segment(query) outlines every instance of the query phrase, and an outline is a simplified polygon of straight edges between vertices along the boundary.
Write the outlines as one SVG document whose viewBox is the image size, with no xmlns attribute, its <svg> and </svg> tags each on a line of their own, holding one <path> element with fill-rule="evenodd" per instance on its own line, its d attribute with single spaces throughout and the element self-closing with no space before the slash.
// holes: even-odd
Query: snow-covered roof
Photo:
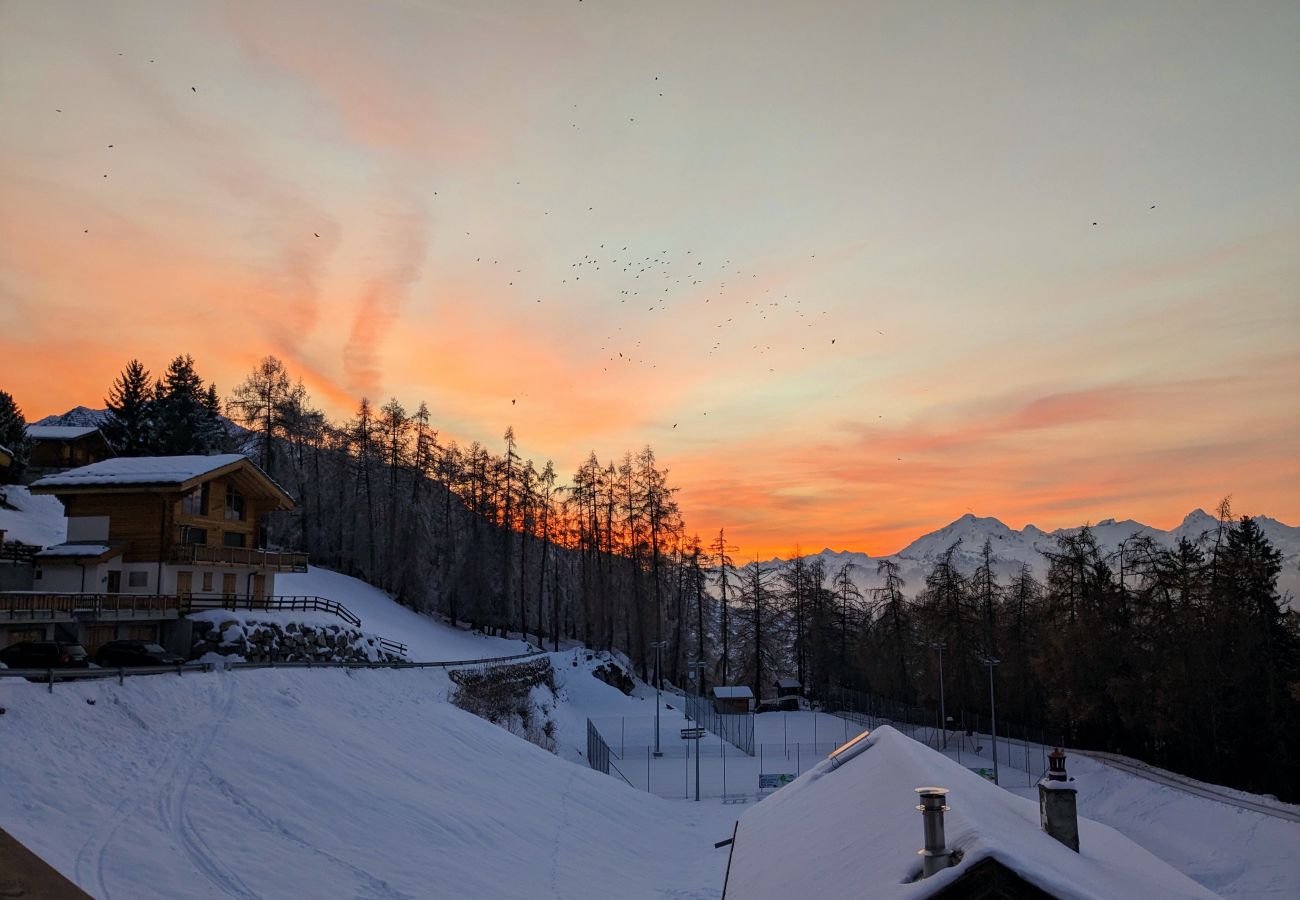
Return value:
<svg viewBox="0 0 1300 900">
<path fill-rule="evenodd" d="M 112 458 L 71 470 L 45 476 L 32 483 L 31 488 L 34 493 L 47 493 L 104 488 L 176 487 L 183 488 L 225 470 L 248 469 L 291 506 L 292 500 L 286 492 L 249 459 L 241 454 L 220 454 L 216 455 L 201 455 Z"/>
<path fill-rule="evenodd" d="M 753 699 L 753 694 L 750 688 L 745 686 L 717 686 L 712 689 L 715 697 L 721 699 Z"/>
<path fill-rule="evenodd" d="M 99 542 L 91 543 L 67 543 L 55 545 L 44 549 L 35 554 L 37 558 L 98 558 L 110 553 L 112 549 L 109 545 Z"/>
<path fill-rule="evenodd" d="M 1076 853 L 1040 830 L 1038 803 L 1003 790 L 954 761 L 884 725 L 865 739 L 867 748 L 833 769 L 827 759 L 749 810 L 738 820 L 725 897 L 749 900 L 784 900 L 794 896 L 916 898 L 930 897 L 957 880 L 978 863 L 991 858 L 1053 896 L 1080 898 L 1138 897 L 1209 898 L 1216 896 L 1115 830 L 1079 816 L 1080 852 Z M 923 832 L 915 787 L 931 785 L 948 788 L 945 822 L 948 849 L 962 853 L 959 863 L 919 881 Z"/>
<path fill-rule="evenodd" d="M 777 678 L 776 685 L 780 689 L 799 689 L 802 685 L 796 678 L 790 677 Z"/>
<path fill-rule="evenodd" d="M 33 440 L 42 440 L 65 441 L 74 440 L 99 431 L 95 426 L 36 425 L 28 425 L 25 429 L 26 436 Z"/>
<path fill-rule="evenodd" d="M 13 452 L 3 445 L 0 445 L 0 463 L 7 465 L 13 460 Z"/>
</svg>

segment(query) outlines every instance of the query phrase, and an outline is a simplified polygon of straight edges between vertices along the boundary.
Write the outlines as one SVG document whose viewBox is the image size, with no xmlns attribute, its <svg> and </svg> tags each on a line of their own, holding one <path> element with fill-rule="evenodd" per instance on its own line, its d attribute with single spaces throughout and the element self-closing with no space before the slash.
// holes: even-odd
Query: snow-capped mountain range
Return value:
<svg viewBox="0 0 1300 900">
<path fill-rule="evenodd" d="M 996 560 L 995 569 L 1004 584 L 1027 562 L 1039 578 L 1045 576 L 1048 562 L 1042 551 L 1055 549 L 1058 535 L 1076 533 L 1080 528 L 1059 529 L 1048 533 L 1031 524 L 1018 531 L 995 518 L 966 514 L 944 527 L 920 537 L 900 551 L 887 557 L 873 557 L 861 552 L 826 549 L 805 559 L 822 559 L 829 579 L 846 563 L 852 564 L 851 577 L 863 592 L 880 585 L 876 570 L 879 560 L 889 558 L 899 563 L 909 597 L 923 587 L 925 575 L 944 551 L 960 539 L 954 558 L 962 572 L 969 574 L 977 567 L 985 540 L 990 540 Z M 1177 527 L 1166 531 L 1130 519 L 1121 521 L 1106 518 L 1090 527 L 1100 547 L 1108 553 L 1117 550 L 1120 542 L 1137 535 L 1148 535 L 1163 545 L 1174 546 L 1183 536 L 1196 543 L 1210 539 L 1218 520 L 1200 508 L 1188 514 Z M 1283 570 L 1279 578 L 1279 591 L 1291 594 L 1293 604 L 1300 591 L 1300 527 L 1291 526 L 1265 516 L 1254 518 L 1265 535 L 1283 553 Z M 782 568 L 789 562 L 776 557 L 765 564 Z"/>
</svg>

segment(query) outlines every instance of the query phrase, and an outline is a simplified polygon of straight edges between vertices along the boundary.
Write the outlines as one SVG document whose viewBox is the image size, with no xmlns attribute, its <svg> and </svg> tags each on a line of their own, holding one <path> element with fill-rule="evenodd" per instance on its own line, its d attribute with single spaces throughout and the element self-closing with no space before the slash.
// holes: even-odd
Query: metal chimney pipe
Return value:
<svg viewBox="0 0 1300 900">
<path fill-rule="evenodd" d="M 938 787 L 919 787 L 914 789 L 919 795 L 922 803 L 915 808 L 922 813 L 925 844 L 922 850 L 917 851 L 923 858 L 922 879 L 927 878 L 950 865 L 950 852 L 946 847 L 944 824 L 944 813 L 950 809 L 944 802 L 949 790 Z"/>
</svg>

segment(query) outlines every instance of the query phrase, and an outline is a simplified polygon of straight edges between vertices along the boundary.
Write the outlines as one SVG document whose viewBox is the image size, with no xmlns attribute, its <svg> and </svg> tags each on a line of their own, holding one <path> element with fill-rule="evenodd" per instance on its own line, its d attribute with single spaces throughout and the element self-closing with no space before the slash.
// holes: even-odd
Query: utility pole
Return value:
<svg viewBox="0 0 1300 900">
<path fill-rule="evenodd" d="M 660 687 L 661 683 L 660 652 L 663 647 L 667 645 L 668 641 L 656 641 L 651 644 L 655 651 L 655 676 L 656 698 L 655 727 L 655 747 L 653 752 L 654 758 L 663 756 L 660 746 Z"/>
<path fill-rule="evenodd" d="M 940 722 L 943 736 L 941 748 L 946 749 L 947 733 L 943 661 L 943 652 L 946 647 L 945 641 L 936 641 L 929 644 L 930 648 L 937 650 L 939 663 L 940 714 Z"/>
<path fill-rule="evenodd" d="M 997 748 L 996 717 L 994 685 L 994 667 L 1000 663 L 1000 659 L 990 656 L 981 656 L 981 663 L 988 667 L 989 675 L 991 723 L 994 779 L 995 784 L 1000 784 L 998 767 Z"/>
</svg>

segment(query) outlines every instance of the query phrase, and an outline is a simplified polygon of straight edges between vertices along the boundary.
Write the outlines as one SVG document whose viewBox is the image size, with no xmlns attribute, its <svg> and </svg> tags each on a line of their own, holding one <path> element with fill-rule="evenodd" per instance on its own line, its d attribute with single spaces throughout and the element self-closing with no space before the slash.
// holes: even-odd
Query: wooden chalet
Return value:
<svg viewBox="0 0 1300 900">
<path fill-rule="evenodd" d="M 30 425 L 24 430 L 30 446 L 27 468 L 28 479 L 88 465 L 113 457 L 115 453 L 103 434 L 95 426 Z"/>
<path fill-rule="evenodd" d="M 0 485 L 8 482 L 8 471 L 11 467 L 13 462 L 14 456 L 13 452 L 3 445 L 0 445 Z"/>
<path fill-rule="evenodd" d="M 293 509 L 293 499 L 249 459 L 239 454 L 206 456 L 120 457 L 41 478 L 29 487 L 33 494 L 54 494 L 64 506 L 67 519 L 67 541 L 38 551 L 30 602 L 8 595 L 8 620 L 0 609 L 0 646 L 22 639 L 54 638 L 53 625 L 65 620 L 82 627 L 62 629 L 66 635 L 80 640 L 90 653 L 107 640 L 126 637 L 161 640 L 160 623 L 178 619 L 189 598 L 204 596 L 255 601 L 273 595 L 276 572 L 307 570 L 306 555 L 264 550 L 263 519 L 272 512 Z"/>
</svg>

